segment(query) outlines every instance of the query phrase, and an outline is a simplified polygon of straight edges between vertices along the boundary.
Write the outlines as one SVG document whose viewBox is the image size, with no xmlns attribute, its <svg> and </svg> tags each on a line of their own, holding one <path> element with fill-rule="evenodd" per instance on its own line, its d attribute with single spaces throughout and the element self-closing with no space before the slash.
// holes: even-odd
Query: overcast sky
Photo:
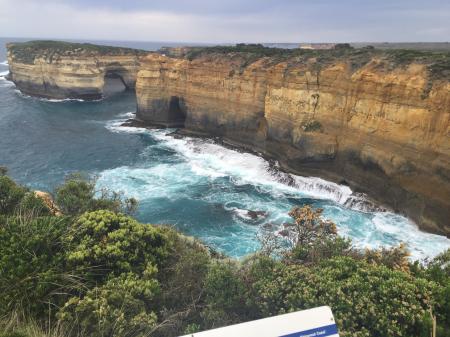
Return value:
<svg viewBox="0 0 450 337">
<path fill-rule="evenodd" d="M 222 0 L 38 0 L 0 0 L 0 36 L 8 37 L 57 38 L 119 40 L 208 42 L 212 43 L 227 42 L 381 42 L 449 41 L 450 31 L 450 0 Z"/>
</svg>

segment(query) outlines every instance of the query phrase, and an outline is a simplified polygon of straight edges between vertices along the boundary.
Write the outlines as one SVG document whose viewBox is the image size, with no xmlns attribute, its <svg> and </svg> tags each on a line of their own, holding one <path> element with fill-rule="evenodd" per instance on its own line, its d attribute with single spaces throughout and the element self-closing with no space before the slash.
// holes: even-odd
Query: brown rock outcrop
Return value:
<svg viewBox="0 0 450 337">
<path fill-rule="evenodd" d="M 316 59 L 300 60 L 277 60 L 267 57 L 249 61 L 238 53 L 230 54 L 211 53 L 196 57 L 192 60 L 169 58 L 155 53 L 146 57 L 138 74 L 136 87 L 138 104 L 137 117 L 150 123 L 168 126 L 185 126 L 185 132 L 218 135 L 237 144 L 250 147 L 278 159 L 284 167 L 301 174 L 321 176 L 339 182 L 346 182 L 354 189 L 368 194 L 377 200 L 412 218 L 424 229 L 438 233 L 450 235 L 450 82 L 444 79 L 431 80 L 428 68 L 423 64 L 413 62 L 395 67 L 382 57 L 373 57 L 357 67 L 344 59 L 338 59 L 318 67 Z"/>
<path fill-rule="evenodd" d="M 57 216 L 61 216 L 63 214 L 55 203 L 50 193 L 37 190 L 34 191 L 35 196 L 41 199 L 53 215 Z"/>
<path fill-rule="evenodd" d="M 102 97 L 105 84 L 105 78 L 112 77 L 120 79 L 126 88 L 134 89 L 137 74 L 140 64 L 139 60 L 142 55 L 146 56 L 147 52 L 133 49 L 50 41 L 34 41 L 23 43 L 11 43 L 7 45 L 8 51 L 8 60 L 10 71 L 9 77 L 23 93 L 40 97 L 62 99 L 68 98 L 83 99 L 97 99 Z"/>
</svg>

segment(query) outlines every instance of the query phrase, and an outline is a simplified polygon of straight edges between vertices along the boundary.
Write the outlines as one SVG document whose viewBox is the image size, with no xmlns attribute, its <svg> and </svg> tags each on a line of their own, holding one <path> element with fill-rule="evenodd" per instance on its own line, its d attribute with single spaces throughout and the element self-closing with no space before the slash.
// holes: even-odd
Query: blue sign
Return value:
<svg viewBox="0 0 450 337">
<path fill-rule="evenodd" d="M 336 324 L 326 326 L 312 329 L 293 333 L 281 336 L 279 337 L 323 337 L 330 336 L 338 334 L 338 330 Z"/>
</svg>

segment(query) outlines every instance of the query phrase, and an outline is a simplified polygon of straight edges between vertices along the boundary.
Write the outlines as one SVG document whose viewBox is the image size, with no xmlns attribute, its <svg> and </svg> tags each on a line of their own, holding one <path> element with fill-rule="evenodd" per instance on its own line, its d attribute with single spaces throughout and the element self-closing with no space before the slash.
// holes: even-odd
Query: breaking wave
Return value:
<svg viewBox="0 0 450 337">
<path fill-rule="evenodd" d="M 281 171 L 276 163 L 272 163 L 257 155 L 224 147 L 211 140 L 173 136 L 171 130 L 151 130 L 121 126 L 126 119 L 135 117 L 133 113 L 126 113 L 105 125 L 111 132 L 145 134 L 153 140 L 142 155 L 142 162 L 135 167 L 124 166 L 100 172 L 99 184 L 137 198 L 144 204 L 148 214 L 155 220 L 162 212 L 161 223 L 174 223 L 182 229 L 232 256 L 242 256 L 258 249 L 256 234 L 262 227 L 269 227 L 276 231 L 282 229 L 283 223 L 289 220 L 287 213 L 293 205 L 309 203 L 324 209 L 324 216 L 335 221 L 341 234 L 350 237 L 358 248 L 370 247 L 393 246 L 405 241 L 411 252 L 413 259 L 423 259 L 436 255 L 450 246 L 450 241 L 446 237 L 421 232 L 414 223 L 402 216 L 387 211 L 374 203 L 363 194 L 355 193 L 347 186 L 334 183 L 319 178 L 298 176 Z M 199 211 L 203 207 L 216 218 L 201 226 L 195 223 L 200 215 L 196 215 L 194 209 Z M 225 213 L 230 220 L 219 220 Z M 164 209 L 158 208 L 163 199 L 165 204 Z M 177 205 L 175 209 L 170 210 L 170 205 Z"/>
<path fill-rule="evenodd" d="M 18 89 L 16 89 L 15 92 L 22 97 L 28 99 L 38 100 L 44 102 L 58 103 L 65 102 L 85 102 L 85 100 L 81 99 L 72 99 L 68 98 L 64 99 L 52 99 L 40 97 L 32 96 L 28 95 L 24 93 Z"/>
</svg>

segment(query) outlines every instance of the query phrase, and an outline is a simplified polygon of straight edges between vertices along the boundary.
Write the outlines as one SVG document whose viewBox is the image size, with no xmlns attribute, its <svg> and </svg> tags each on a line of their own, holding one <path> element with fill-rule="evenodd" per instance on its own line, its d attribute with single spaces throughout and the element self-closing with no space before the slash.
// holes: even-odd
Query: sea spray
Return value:
<svg viewBox="0 0 450 337">
<path fill-rule="evenodd" d="M 353 193 L 349 187 L 313 177 L 301 177 L 281 171 L 276 165 L 256 155 L 224 147 L 211 140 L 188 137 L 174 137 L 171 130 L 151 130 L 121 126 L 126 117 L 133 118 L 133 114 L 127 112 L 105 126 L 112 132 L 134 133 L 152 138 L 155 142 L 142 153 L 143 161 L 139 167 L 126 166 L 100 172 L 99 185 L 123 191 L 128 195 L 138 198 L 143 203 L 141 218 L 150 218 L 159 223 L 172 223 L 182 230 L 201 239 L 221 251 L 234 256 L 242 256 L 258 249 L 257 234 L 265 225 L 276 231 L 282 228 L 282 224 L 290 220 L 286 213 L 295 205 L 310 204 L 324 209 L 324 215 L 337 223 L 340 234 L 352 238 L 355 245 L 360 248 L 369 247 L 394 246 L 404 241 L 411 251 L 413 259 L 422 259 L 435 255 L 450 246 L 450 240 L 444 237 L 425 233 L 418 230 L 414 223 L 402 216 L 385 211 L 374 204 L 363 194 Z M 265 214 L 254 218 L 249 214 Z"/>
</svg>

